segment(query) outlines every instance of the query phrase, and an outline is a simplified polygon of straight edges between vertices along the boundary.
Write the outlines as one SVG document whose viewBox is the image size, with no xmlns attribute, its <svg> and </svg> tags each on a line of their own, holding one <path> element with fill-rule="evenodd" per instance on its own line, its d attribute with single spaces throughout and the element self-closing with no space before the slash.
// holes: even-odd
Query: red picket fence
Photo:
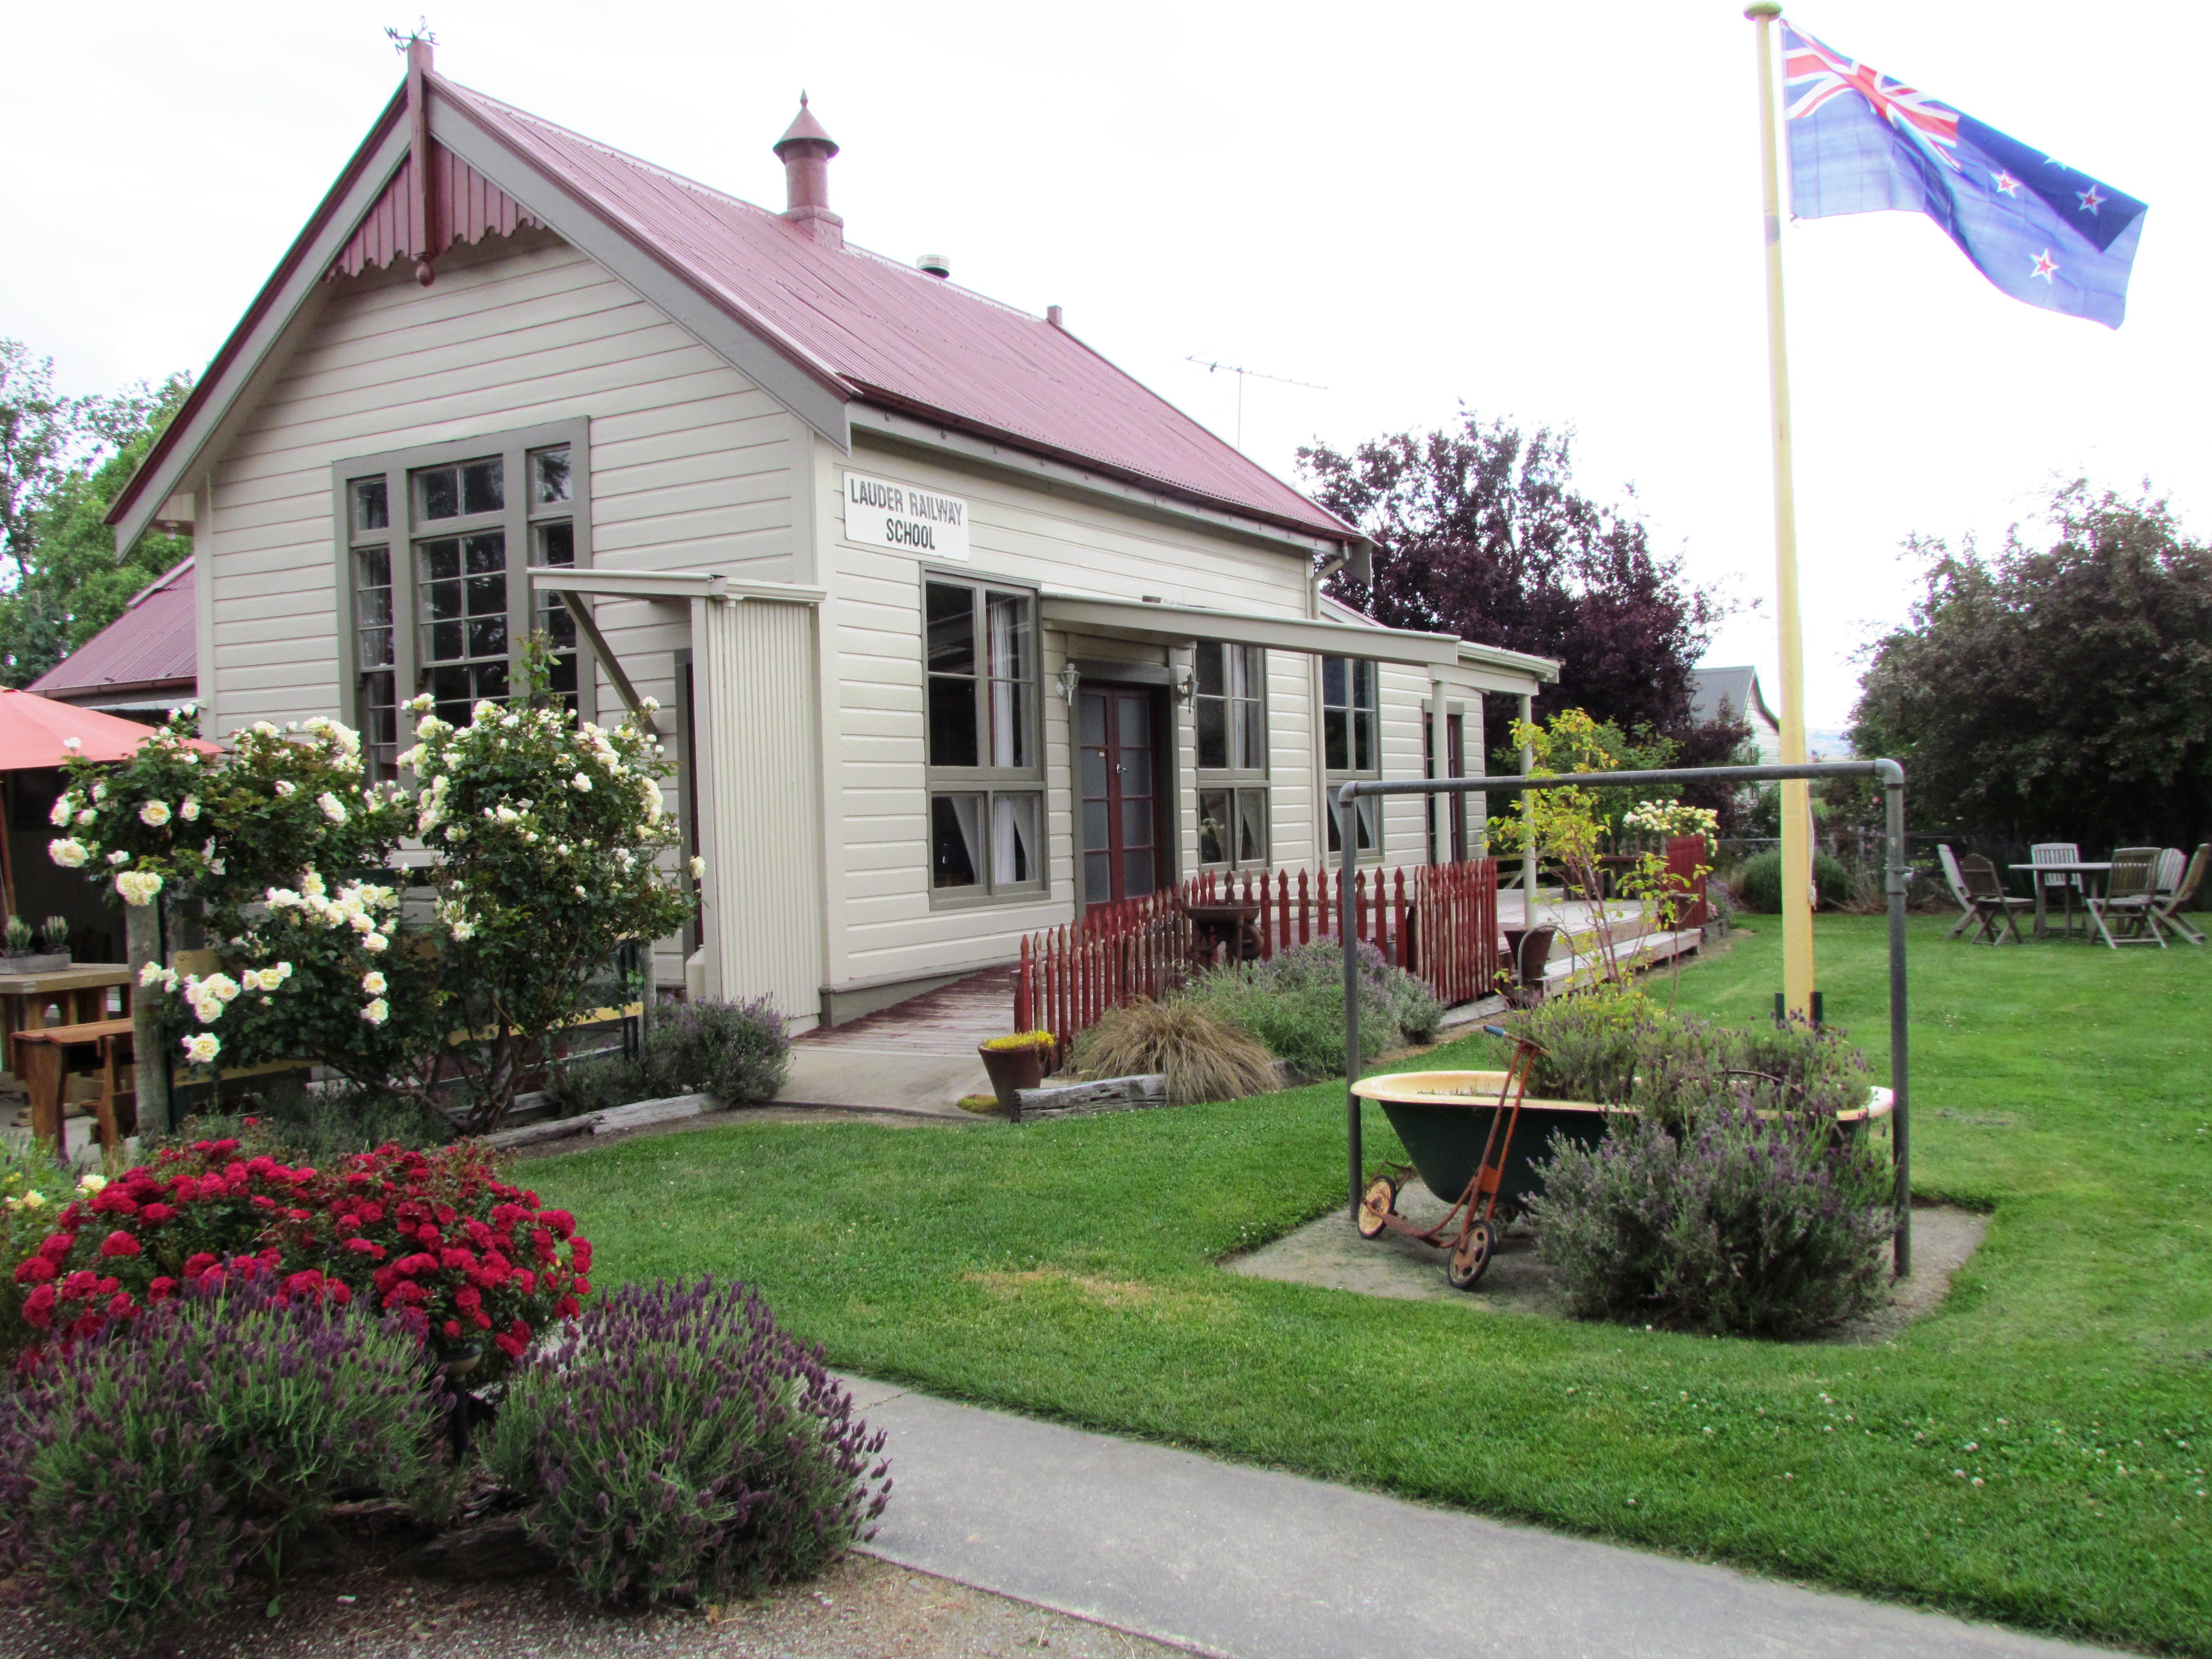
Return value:
<svg viewBox="0 0 2212 1659">
<path fill-rule="evenodd" d="M 1708 858 L 1708 849 L 1702 836 L 1672 837 L 1667 842 L 1666 859 L 1670 886 L 1695 896 L 1680 906 L 1674 920 L 1677 929 L 1701 928 L 1711 918 L 1705 876 L 1697 872 Z"/>
<path fill-rule="evenodd" d="M 1497 860 L 1481 860 L 1407 869 L 1359 871 L 1353 878 L 1347 908 L 1342 871 L 1205 873 L 1142 899 L 1096 908 L 1083 921 L 1024 938 L 1014 977 L 1014 1020 L 1017 1030 L 1049 1029 L 1065 1048 L 1113 1006 L 1135 997 L 1157 998 L 1176 988 L 1200 965 L 1200 931 L 1188 915 L 1189 907 L 1231 903 L 1257 908 L 1254 926 L 1261 959 L 1316 939 L 1340 937 L 1348 907 L 1353 938 L 1373 944 L 1389 962 L 1417 975 L 1447 1006 L 1488 994 L 1498 981 L 1503 958 L 1497 923 Z"/>
</svg>

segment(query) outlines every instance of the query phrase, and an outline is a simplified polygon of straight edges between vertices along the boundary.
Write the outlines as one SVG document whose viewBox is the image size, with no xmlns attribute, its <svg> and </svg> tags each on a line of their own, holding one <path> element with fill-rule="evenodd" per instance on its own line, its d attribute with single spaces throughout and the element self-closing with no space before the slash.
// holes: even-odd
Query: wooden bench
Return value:
<svg viewBox="0 0 2212 1659">
<path fill-rule="evenodd" d="M 14 1033 L 14 1071 L 24 1080 L 31 1103 L 33 1141 L 51 1140 L 59 1156 L 67 1157 L 63 1095 L 67 1071 L 67 1051 L 74 1048 L 93 1048 L 97 1053 L 102 1086 L 94 1103 L 101 1145 L 110 1151 L 120 1150 L 123 1136 L 117 1113 L 118 1066 L 131 1062 L 132 1020 L 120 1018 L 19 1030 Z"/>
</svg>

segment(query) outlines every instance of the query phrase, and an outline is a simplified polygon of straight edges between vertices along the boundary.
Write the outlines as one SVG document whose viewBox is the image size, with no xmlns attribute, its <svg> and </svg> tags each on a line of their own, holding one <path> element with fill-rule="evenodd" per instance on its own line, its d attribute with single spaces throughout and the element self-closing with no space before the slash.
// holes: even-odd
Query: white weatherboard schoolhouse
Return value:
<svg viewBox="0 0 2212 1659">
<path fill-rule="evenodd" d="M 448 719 L 507 691 L 533 629 L 560 646 L 560 684 L 589 716 L 611 720 L 649 697 L 678 771 L 670 799 L 705 863 L 701 924 L 663 959 L 705 995 L 773 995 L 799 1028 L 842 1020 L 1014 956 L 1021 936 L 1200 872 L 1317 866 L 1334 842 L 1332 779 L 1463 769 L 1484 695 L 1528 697 L 1556 665 L 1443 635 L 1384 629 L 1321 595 L 1321 577 L 1368 554 L 1360 535 L 1105 362 L 1063 328 L 846 243 L 825 187 L 835 145 L 805 107 L 781 143 L 791 198 L 781 214 L 739 202 L 450 82 L 416 42 L 403 85 L 114 511 L 119 543 L 161 524 L 195 536 L 198 689 L 210 735 L 324 713 L 362 727 L 380 766 L 410 741 L 400 703 L 428 690 Z M 1401 865 L 1467 854 L 1465 825 L 1442 808 L 1395 799 L 1357 823 L 1361 856 Z"/>
</svg>

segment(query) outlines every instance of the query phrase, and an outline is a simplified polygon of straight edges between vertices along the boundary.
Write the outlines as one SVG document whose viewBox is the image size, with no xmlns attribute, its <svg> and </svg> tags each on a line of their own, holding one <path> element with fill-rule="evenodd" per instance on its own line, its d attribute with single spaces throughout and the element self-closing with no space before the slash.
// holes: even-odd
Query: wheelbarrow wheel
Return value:
<svg viewBox="0 0 2212 1659">
<path fill-rule="evenodd" d="M 1360 1237 L 1370 1241 L 1380 1237 L 1388 1229 L 1384 1218 L 1394 1213 L 1399 1183 L 1389 1176 L 1379 1176 L 1369 1183 L 1363 1194 L 1356 1224 Z"/>
<path fill-rule="evenodd" d="M 1454 1289 L 1471 1291 L 1482 1278 L 1489 1264 L 1495 1241 L 1492 1223 L 1486 1219 L 1473 1220 L 1461 1241 L 1453 1248 L 1446 1264 L 1446 1277 Z"/>
</svg>

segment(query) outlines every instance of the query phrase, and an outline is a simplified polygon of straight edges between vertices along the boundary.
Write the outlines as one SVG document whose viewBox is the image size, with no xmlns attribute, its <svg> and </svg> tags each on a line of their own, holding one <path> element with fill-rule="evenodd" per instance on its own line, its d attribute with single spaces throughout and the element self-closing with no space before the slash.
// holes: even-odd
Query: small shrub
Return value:
<svg viewBox="0 0 2212 1659">
<path fill-rule="evenodd" d="M 1831 1120 L 1814 1113 L 1766 1114 L 1726 1103 L 1709 1106 L 1679 1135 L 1650 1115 L 1615 1121 L 1606 1139 L 1589 1150 L 1555 1139 L 1541 1195 L 1531 1200 L 1542 1259 L 1559 1273 L 1571 1311 L 1580 1317 L 1656 1321 L 1678 1328 L 1782 1337 L 1801 1336 L 1872 1308 L 1882 1297 L 1883 1249 L 1893 1228 L 1889 1177 L 1873 1152 L 1854 1141 L 1838 1143 Z"/>
<path fill-rule="evenodd" d="M 644 1066 L 617 1052 L 579 1057 L 558 1067 L 549 1076 L 544 1090 L 544 1100 L 555 1117 L 568 1118 L 653 1097 L 655 1091 Z"/>
<path fill-rule="evenodd" d="M 593 1593 L 609 1602 L 644 1603 L 753 1594 L 773 1583 L 813 1575 L 866 1535 L 889 1495 L 888 1464 L 877 1460 L 884 1439 L 852 1415 L 851 1395 L 824 1370 L 820 1350 L 804 1348 L 778 1328 L 763 1303 L 742 1285 L 703 1279 L 696 1285 L 625 1286 L 596 1304 L 568 1334 L 548 1344 L 514 1372 L 484 1449 L 488 1469 L 525 1500 L 524 1526 Z"/>
<path fill-rule="evenodd" d="M 981 1045 L 981 1048 L 995 1052 L 1012 1052 L 1031 1048 L 1048 1048 L 1056 1046 L 1057 1037 L 1049 1030 L 1039 1030 L 1030 1031 L 1006 1034 L 988 1039 Z"/>
<path fill-rule="evenodd" d="M 416 1342 L 362 1310 L 312 1296 L 295 1300 L 247 1268 L 246 1281 L 217 1279 L 147 1310 L 98 1340 L 47 1353 L 0 1406 L 0 1537 L 10 1571 L 55 1613 L 92 1631 L 140 1637 L 218 1610 L 250 1569 L 275 1577 L 289 1545 L 343 1497 L 372 1493 L 409 1498 L 428 1474 L 442 1401 L 426 1381 Z"/>
<path fill-rule="evenodd" d="M 1178 999 L 1162 1003 L 1133 1001 L 1112 1009 L 1076 1039 L 1073 1058 L 1078 1069 L 1092 1077 L 1164 1074 L 1170 1100 L 1177 1103 L 1236 1099 L 1274 1090 L 1280 1085 L 1269 1052 L 1224 1019 L 1190 1001 Z"/>
<path fill-rule="evenodd" d="M 1218 967 L 1197 977 L 1186 996 L 1263 1044 L 1300 1075 L 1315 1078 L 1342 1074 L 1345 1069 L 1343 957 L 1332 941 L 1319 941 L 1279 952 L 1268 961 Z M 1368 1061 L 1392 1048 L 1434 1036 L 1443 1012 L 1418 979 L 1390 965 L 1373 945 L 1362 941 L 1358 947 L 1362 1059 Z M 1407 1020 L 1420 1035 L 1407 1031 Z"/>
<path fill-rule="evenodd" d="M 265 1152 L 289 1164 L 317 1164 L 392 1144 L 420 1149 L 447 1145 L 457 1138 L 453 1121 L 422 1102 L 342 1081 L 307 1087 L 296 1076 L 279 1077 L 256 1095 L 230 1104 L 230 1111 L 198 1113 L 148 1150 L 187 1146 L 194 1141 L 235 1139 L 252 1154 Z"/>
<path fill-rule="evenodd" d="M 704 1091 L 726 1104 L 771 1099 L 781 1091 L 788 1075 L 790 1042 L 785 1021 L 769 998 L 738 1003 L 708 1000 L 685 1004 L 661 1012 L 645 1044 L 644 1066 L 656 1097 Z"/>
<path fill-rule="evenodd" d="M 1746 861 L 1737 878 L 1736 895 L 1744 910 L 1765 914 L 1779 914 L 1781 908 L 1781 855 L 1778 850 L 1767 850 Z M 1825 854 L 1816 854 L 1814 861 L 1814 879 L 1820 906 L 1838 908 L 1848 903 L 1852 888 L 1849 873 L 1837 860 Z"/>
</svg>

